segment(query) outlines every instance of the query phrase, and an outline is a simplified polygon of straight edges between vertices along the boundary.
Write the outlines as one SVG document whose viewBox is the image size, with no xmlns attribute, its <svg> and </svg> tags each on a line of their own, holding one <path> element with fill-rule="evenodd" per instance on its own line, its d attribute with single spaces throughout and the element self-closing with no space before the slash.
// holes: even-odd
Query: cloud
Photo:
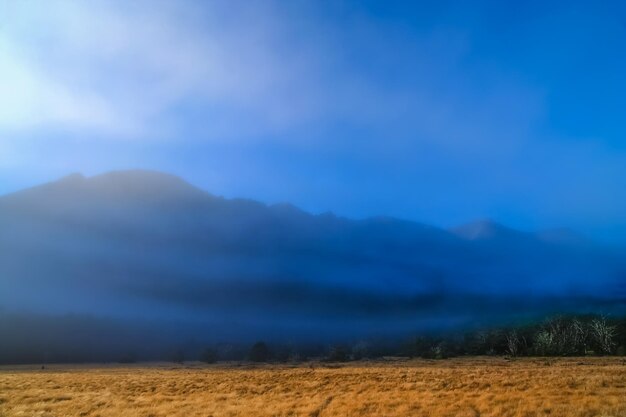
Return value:
<svg viewBox="0 0 626 417">
<path fill-rule="evenodd" d="M 17 53 L 7 41 L 0 39 L 0 90 L 2 94 L 0 101 L 0 126 L 8 130 L 18 130 L 25 127 L 34 128 L 51 124 L 63 124 L 77 126 L 87 126 L 99 128 L 113 124 L 116 120 L 100 98 L 87 92 L 81 92 L 73 91 L 49 78 Z"/>
<path fill-rule="evenodd" d="M 341 28 L 324 20 L 313 6 L 304 9 L 312 22 L 302 21 L 303 12 L 269 2 L 240 4 L 235 8 L 223 2 L 69 2 L 54 1 L 43 3 L 15 3 L 7 6 L 1 31 L 0 66 L 4 93 L 0 97 L 0 129 L 22 132 L 36 129 L 103 133 L 110 138 L 175 138 L 191 132 L 209 141 L 277 137 L 315 126 L 341 124 L 393 134 L 466 151 L 498 134 L 502 143 L 511 135 L 507 124 L 528 125 L 535 119 L 542 99 L 529 88 L 497 71 L 487 85 L 477 85 L 465 71 L 463 61 L 472 48 L 465 33 L 437 28 L 425 34 L 400 33 L 368 17 L 354 18 Z"/>
<path fill-rule="evenodd" d="M 5 11 L 8 16 L 1 29 L 0 69 L 3 80 L 0 102 L 0 128 L 19 131 L 39 128 L 82 129 L 108 133 L 110 137 L 152 137 L 179 133 L 180 117 L 188 117 L 189 107 L 199 108 L 206 128 L 216 134 L 234 136 L 254 130 L 269 130 L 285 128 L 301 122 L 314 112 L 311 94 L 316 86 L 305 84 L 314 78 L 315 60 L 294 49 L 295 45 L 280 34 L 282 22 L 276 21 L 269 8 L 249 5 L 243 7 L 236 13 L 220 4 L 148 2 L 134 2 L 131 6 L 120 2 L 52 2 L 42 3 L 15 3 Z"/>
</svg>

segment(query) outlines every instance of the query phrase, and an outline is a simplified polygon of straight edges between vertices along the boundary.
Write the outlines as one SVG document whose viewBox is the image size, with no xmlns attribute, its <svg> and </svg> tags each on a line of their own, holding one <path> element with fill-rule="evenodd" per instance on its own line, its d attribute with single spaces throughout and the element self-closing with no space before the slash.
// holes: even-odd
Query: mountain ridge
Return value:
<svg viewBox="0 0 626 417">
<path fill-rule="evenodd" d="M 491 218 L 482 218 L 448 228 L 444 228 L 413 220 L 383 215 L 374 215 L 359 219 L 355 219 L 338 215 L 331 211 L 317 214 L 311 213 L 289 202 L 266 203 L 243 197 L 228 198 L 214 194 L 192 184 L 178 176 L 160 171 L 144 169 L 126 169 L 109 171 L 88 177 L 78 172 L 74 172 L 55 180 L 5 194 L 0 196 L 0 201 L 49 188 L 55 189 L 67 187 L 104 187 L 112 185 L 126 189 L 132 192 L 148 191 L 162 192 L 176 190 L 175 197 L 190 196 L 198 197 L 202 196 L 229 202 L 242 202 L 253 205 L 258 204 L 275 211 L 288 212 L 292 215 L 301 215 L 333 217 L 367 224 L 385 223 L 397 223 L 412 227 L 421 227 L 432 230 L 436 229 L 462 239 L 471 240 L 488 240 L 509 235 L 524 236 L 528 238 L 535 237 L 541 240 L 557 242 L 567 241 L 571 243 L 592 243 L 590 239 L 575 231 L 564 227 L 548 229 L 541 229 L 534 232 L 522 231 L 503 224 Z"/>
<path fill-rule="evenodd" d="M 373 329 L 399 332 L 439 323 L 469 324 L 478 320 L 489 321 L 539 315 L 550 311 L 603 312 L 624 311 L 625 259 L 596 245 L 577 245 L 544 239 L 535 233 L 520 232 L 490 221 L 477 222 L 459 230 L 448 230 L 421 223 L 383 216 L 354 220 L 327 213 L 315 215 L 287 203 L 269 205 L 252 200 L 218 197 L 171 175 L 142 171 L 125 171 L 91 177 L 77 175 L 0 197 L 0 304 L 7 313 L 22 311 L 46 315 L 75 314 L 126 320 L 177 320 L 182 327 L 210 329 L 220 335 L 237 327 L 249 337 L 263 337 L 258 328 L 279 335 L 301 334 L 300 325 L 318 334 L 331 331 L 356 338 Z"/>
</svg>

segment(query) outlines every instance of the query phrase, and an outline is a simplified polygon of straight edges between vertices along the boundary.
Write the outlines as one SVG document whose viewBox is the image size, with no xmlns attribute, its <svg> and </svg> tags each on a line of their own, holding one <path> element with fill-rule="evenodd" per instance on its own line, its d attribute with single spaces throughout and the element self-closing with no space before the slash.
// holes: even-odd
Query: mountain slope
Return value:
<svg viewBox="0 0 626 417">
<path fill-rule="evenodd" d="M 88 178 L 75 174 L 58 181 L 0 197 L 0 305 L 10 312 L 23 311 L 46 315 L 68 313 L 126 320 L 176 320 L 178 327 L 201 325 L 220 334 L 266 332 L 300 334 L 303 324 L 316 331 L 355 335 L 375 329 L 398 332 L 419 327 L 540 313 L 548 310 L 611 311 L 623 308 L 623 296 L 613 290 L 624 286 L 623 261 L 593 244 L 582 246 L 517 231 L 487 220 L 449 231 L 399 219 L 380 217 L 355 221 L 328 214 L 314 216 L 287 204 L 269 206 L 250 200 L 221 198 L 205 192 L 176 177 L 151 171 L 119 171 Z"/>
</svg>

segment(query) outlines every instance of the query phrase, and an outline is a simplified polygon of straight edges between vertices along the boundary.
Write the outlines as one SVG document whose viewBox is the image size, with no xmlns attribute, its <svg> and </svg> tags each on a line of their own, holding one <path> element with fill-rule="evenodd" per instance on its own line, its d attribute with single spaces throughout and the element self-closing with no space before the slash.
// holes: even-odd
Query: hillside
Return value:
<svg viewBox="0 0 626 417">
<path fill-rule="evenodd" d="M 356 336 L 374 332 L 396 334 L 419 328 L 434 329 L 561 311 L 624 311 L 624 261 L 616 254 L 601 246 L 560 233 L 524 233 L 487 220 L 449 230 L 383 216 L 355 221 L 330 214 L 312 215 L 288 204 L 268 205 L 249 200 L 220 198 L 193 186 L 176 176 L 150 171 L 118 171 L 88 178 L 75 174 L 50 183 L 0 197 L 0 305 L 4 312 L 4 329 L 15 329 L 9 315 L 35 315 L 38 327 L 46 317 L 61 317 L 66 315 L 116 321 L 144 329 L 160 322 L 164 339 L 178 332 L 191 334 L 200 326 L 221 339 L 262 336 L 286 338 Z"/>
</svg>

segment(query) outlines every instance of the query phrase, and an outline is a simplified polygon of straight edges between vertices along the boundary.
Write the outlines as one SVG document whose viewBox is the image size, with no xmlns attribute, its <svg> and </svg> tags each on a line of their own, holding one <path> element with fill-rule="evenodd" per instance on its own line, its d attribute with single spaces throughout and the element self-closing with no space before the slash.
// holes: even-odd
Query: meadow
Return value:
<svg viewBox="0 0 626 417">
<path fill-rule="evenodd" d="M 513 360 L 475 357 L 444 360 L 415 360 L 360 362 L 341 364 L 307 363 L 288 365 L 259 365 L 235 363 L 208 365 L 197 363 L 182 364 L 82 365 L 51 365 L 43 369 L 33 366 L 0 366 L 0 416 L 90 416 L 97 417 L 127 416 L 134 417 L 181 416 L 305 416 L 309 417 L 330 416 L 509 416 L 521 417 L 544 416 L 626 416 L 626 361 L 622 358 L 526 358 Z"/>
</svg>

